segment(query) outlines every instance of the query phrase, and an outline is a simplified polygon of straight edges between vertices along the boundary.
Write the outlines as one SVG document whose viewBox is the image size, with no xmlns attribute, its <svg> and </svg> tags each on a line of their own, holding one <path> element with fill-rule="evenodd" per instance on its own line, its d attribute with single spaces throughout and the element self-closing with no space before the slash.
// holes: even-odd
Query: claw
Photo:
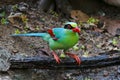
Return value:
<svg viewBox="0 0 120 80">
<path fill-rule="evenodd" d="M 80 59 L 76 54 L 66 53 L 67 55 L 75 59 L 77 64 L 80 65 L 81 64 L 81 60 Z"/>
<path fill-rule="evenodd" d="M 52 54 L 54 57 L 54 58 L 59 65 L 61 61 L 60 59 L 55 52 L 52 52 Z"/>
</svg>

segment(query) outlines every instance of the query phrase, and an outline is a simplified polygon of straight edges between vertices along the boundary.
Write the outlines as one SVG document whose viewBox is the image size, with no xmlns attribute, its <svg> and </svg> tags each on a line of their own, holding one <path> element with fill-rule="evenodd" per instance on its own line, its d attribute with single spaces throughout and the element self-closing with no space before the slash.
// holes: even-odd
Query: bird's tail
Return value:
<svg viewBox="0 0 120 80">
<path fill-rule="evenodd" d="M 24 34 L 13 34 L 10 36 L 18 36 L 31 37 L 41 37 L 45 40 L 48 41 L 50 37 L 51 36 L 47 33 L 26 33 Z"/>
<path fill-rule="evenodd" d="M 13 34 L 10 36 L 20 36 L 33 37 L 41 37 L 46 35 L 48 33 L 27 33 L 23 34 Z"/>
</svg>

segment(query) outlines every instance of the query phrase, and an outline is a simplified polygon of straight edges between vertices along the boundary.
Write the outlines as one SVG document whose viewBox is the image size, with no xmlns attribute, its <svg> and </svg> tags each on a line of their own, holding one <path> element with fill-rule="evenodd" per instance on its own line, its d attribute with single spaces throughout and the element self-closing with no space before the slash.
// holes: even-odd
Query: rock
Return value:
<svg viewBox="0 0 120 80">
<path fill-rule="evenodd" d="M 116 35 L 120 35 L 120 21 L 118 20 L 114 20 L 106 19 L 105 22 L 106 27 L 105 27 L 108 32 L 112 35 L 115 36 Z"/>
<path fill-rule="evenodd" d="M 18 10 L 20 10 L 22 12 L 26 12 L 28 10 L 29 6 L 27 3 L 21 2 L 22 3 L 18 4 Z"/>
<path fill-rule="evenodd" d="M 12 51 L 14 54 L 20 52 L 16 49 L 13 49 Z"/>
<path fill-rule="evenodd" d="M 100 7 L 101 9 L 102 4 L 102 0 L 74 0 L 76 1 L 72 0 L 69 0 L 69 1 L 71 5 L 74 10 L 80 10 L 86 13 L 94 13 L 98 11 L 99 11 Z"/>
<path fill-rule="evenodd" d="M 117 28 L 116 31 L 116 35 L 120 35 L 120 28 Z"/>
<path fill-rule="evenodd" d="M 69 13 L 71 13 L 71 17 L 76 20 L 80 22 L 86 22 L 89 18 L 89 16 L 83 12 L 79 10 L 73 10 Z"/>
<path fill-rule="evenodd" d="M 11 55 L 7 50 L 1 47 L 0 48 L 0 71 L 7 71 L 10 67 L 10 63 L 8 61 Z"/>
<path fill-rule="evenodd" d="M 4 7 L 2 7 L 4 6 L 0 7 L 0 13 L 4 11 Z"/>
<path fill-rule="evenodd" d="M 105 70 L 103 72 L 103 76 L 106 77 L 109 75 L 109 72 Z"/>
<path fill-rule="evenodd" d="M 120 7 L 120 0 L 104 0 L 105 2 L 111 5 L 113 5 L 119 7 Z"/>
<path fill-rule="evenodd" d="M 22 13 L 12 13 L 12 11 L 8 17 L 8 19 L 12 24 L 17 23 L 15 21 L 16 19 L 14 18 L 21 18 Z"/>
<path fill-rule="evenodd" d="M 120 75 L 120 66 L 118 66 L 118 69 L 117 71 Z"/>
</svg>

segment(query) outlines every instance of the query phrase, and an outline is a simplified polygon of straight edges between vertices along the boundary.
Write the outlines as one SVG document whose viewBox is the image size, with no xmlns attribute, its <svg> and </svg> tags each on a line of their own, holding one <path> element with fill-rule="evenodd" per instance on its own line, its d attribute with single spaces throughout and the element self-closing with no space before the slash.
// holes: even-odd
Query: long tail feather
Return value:
<svg viewBox="0 0 120 80">
<path fill-rule="evenodd" d="M 13 34 L 10 36 L 25 36 L 28 37 L 26 36 L 31 37 L 42 37 L 48 34 L 46 33 L 26 33 L 24 34 Z"/>
<path fill-rule="evenodd" d="M 50 37 L 51 38 L 49 34 L 47 33 L 27 33 L 23 34 L 12 34 L 11 36 L 15 37 L 13 36 L 18 36 L 31 37 L 40 37 L 44 39 L 42 40 L 49 41 Z"/>
</svg>

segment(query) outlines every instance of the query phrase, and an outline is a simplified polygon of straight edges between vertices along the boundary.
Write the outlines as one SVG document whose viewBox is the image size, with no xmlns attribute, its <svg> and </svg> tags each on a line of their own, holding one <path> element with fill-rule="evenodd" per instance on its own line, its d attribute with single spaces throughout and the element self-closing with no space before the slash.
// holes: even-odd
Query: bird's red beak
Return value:
<svg viewBox="0 0 120 80">
<path fill-rule="evenodd" d="M 80 33 L 80 29 L 77 27 L 76 27 L 71 30 L 74 32 Z"/>
</svg>

